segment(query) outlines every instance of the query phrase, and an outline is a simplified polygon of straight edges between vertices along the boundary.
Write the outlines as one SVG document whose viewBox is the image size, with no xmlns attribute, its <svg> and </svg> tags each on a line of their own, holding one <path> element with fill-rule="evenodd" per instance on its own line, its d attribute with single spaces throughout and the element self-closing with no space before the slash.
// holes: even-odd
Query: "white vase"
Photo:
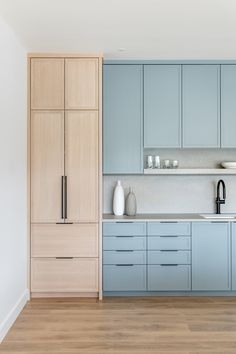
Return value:
<svg viewBox="0 0 236 354">
<path fill-rule="evenodd" d="M 130 188 L 129 192 L 126 198 L 126 215 L 129 216 L 135 216 L 137 211 L 137 204 L 135 195 L 132 189 Z"/>
<path fill-rule="evenodd" d="M 124 190 L 121 184 L 121 182 L 122 181 L 118 180 L 116 186 L 114 190 L 113 201 L 113 211 L 114 215 L 120 216 L 124 214 L 125 201 L 124 198 Z"/>
</svg>

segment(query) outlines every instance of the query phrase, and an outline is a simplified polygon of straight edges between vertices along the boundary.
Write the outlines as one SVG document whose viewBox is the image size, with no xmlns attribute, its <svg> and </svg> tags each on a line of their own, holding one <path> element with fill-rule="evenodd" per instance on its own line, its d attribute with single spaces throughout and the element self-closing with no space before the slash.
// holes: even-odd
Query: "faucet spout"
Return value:
<svg viewBox="0 0 236 354">
<path fill-rule="evenodd" d="M 221 204 L 225 204 L 226 194 L 226 189 L 225 182 L 223 180 L 219 180 L 217 184 L 217 189 L 216 206 L 216 213 L 219 214 L 221 213 Z M 220 188 L 222 185 L 222 198 L 221 200 L 220 193 Z"/>
</svg>

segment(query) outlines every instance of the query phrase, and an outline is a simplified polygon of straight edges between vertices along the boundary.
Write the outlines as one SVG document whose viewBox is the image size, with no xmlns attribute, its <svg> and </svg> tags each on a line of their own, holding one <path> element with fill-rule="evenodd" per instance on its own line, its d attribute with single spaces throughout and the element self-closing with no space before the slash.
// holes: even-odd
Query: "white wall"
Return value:
<svg viewBox="0 0 236 354">
<path fill-rule="evenodd" d="M 26 97 L 27 73 L 27 69 L 26 52 L 19 42 L 10 28 L 0 18 L 0 46 L 1 50 L 0 59 L 0 341 L 24 304 L 28 296 L 27 287 L 27 240 L 26 189 L 27 145 L 27 101 Z"/>
</svg>

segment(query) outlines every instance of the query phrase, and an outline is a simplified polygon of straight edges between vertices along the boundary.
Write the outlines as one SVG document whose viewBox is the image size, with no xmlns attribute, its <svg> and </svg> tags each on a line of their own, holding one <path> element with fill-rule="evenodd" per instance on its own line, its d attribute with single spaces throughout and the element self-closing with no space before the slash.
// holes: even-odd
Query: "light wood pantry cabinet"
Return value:
<svg viewBox="0 0 236 354">
<path fill-rule="evenodd" d="M 102 56 L 48 55 L 37 55 L 31 54 L 29 58 L 29 131 L 30 197 L 31 269 L 31 292 L 33 296 L 97 296 L 101 287 L 99 283 L 99 234 L 101 215 L 100 201 L 101 191 L 99 187 L 101 183 L 101 94 Z"/>
<path fill-rule="evenodd" d="M 64 58 L 34 58 L 31 62 L 31 68 L 30 72 L 31 76 L 31 109 L 64 109 Z"/>
<path fill-rule="evenodd" d="M 99 70 L 98 72 L 99 64 L 97 58 L 69 58 L 65 60 L 65 109 L 91 109 L 98 110 L 99 98 L 98 90 L 99 86 Z"/>
</svg>

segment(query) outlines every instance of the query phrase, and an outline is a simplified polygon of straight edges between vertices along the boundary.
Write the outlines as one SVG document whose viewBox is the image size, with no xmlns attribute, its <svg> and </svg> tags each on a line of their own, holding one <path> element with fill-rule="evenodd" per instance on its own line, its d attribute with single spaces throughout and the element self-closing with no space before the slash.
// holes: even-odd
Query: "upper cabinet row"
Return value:
<svg viewBox="0 0 236 354">
<path fill-rule="evenodd" d="M 236 126 L 236 65 L 214 65 L 204 64 L 194 65 L 190 64 L 182 65 L 128 65 L 104 64 L 104 97 L 103 101 L 104 113 L 104 173 L 141 173 L 143 169 L 142 154 L 143 148 L 229 148 L 236 147 L 236 138 L 234 133 Z"/>
<path fill-rule="evenodd" d="M 34 58 L 31 64 L 31 109 L 35 110 L 39 109 L 54 110 L 67 109 L 98 110 L 98 58 L 52 58 Z"/>
</svg>

